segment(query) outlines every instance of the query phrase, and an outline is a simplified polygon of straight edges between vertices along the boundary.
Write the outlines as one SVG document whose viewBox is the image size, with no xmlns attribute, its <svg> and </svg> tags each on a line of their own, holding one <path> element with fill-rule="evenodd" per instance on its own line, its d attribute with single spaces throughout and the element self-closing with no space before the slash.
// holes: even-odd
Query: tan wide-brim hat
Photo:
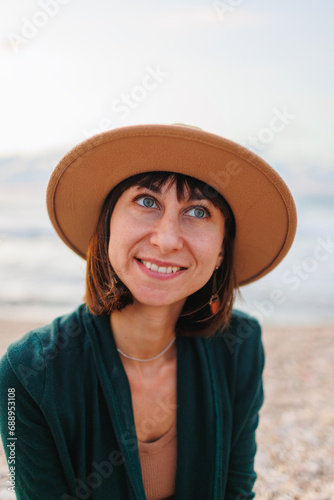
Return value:
<svg viewBox="0 0 334 500">
<path fill-rule="evenodd" d="M 169 171 L 192 176 L 208 184 L 208 195 L 216 189 L 227 200 L 234 214 L 236 225 L 235 260 L 236 274 L 239 285 L 250 283 L 265 275 L 280 263 L 292 245 L 296 230 L 296 208 L 290 191 L 278 173 L 258 156 L 247 149 L 229 140 L 190 126 L 176 124 L 172 125 L 135 125 L 111 130 L 89 138 L 72 149 L 59 163 L 51 175 L 47 192 L 47 206 L 51 221 L 61 239 L 81 257 L 85 258 L 90 239 L 95 229 L 104 200 L 113 187 L 126 178 L 139 173 L 154 171 Z"/>
</svg>

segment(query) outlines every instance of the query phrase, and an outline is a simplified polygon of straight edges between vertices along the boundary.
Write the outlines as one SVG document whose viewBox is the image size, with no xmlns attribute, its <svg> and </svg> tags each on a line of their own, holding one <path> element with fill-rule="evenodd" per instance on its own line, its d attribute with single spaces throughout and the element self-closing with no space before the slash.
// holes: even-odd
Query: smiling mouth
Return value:
<svg viewBox="0 0 334 500">
<path fill-rule="evenodd" d="M 163 274 L 172 274 L 182 270 L 186 269 L 185 267 L 169 266 L 159 266 L 156 264 L 149 261 L 147 261 L 140 259 L 136 259 L 140 262 L 148 269 Z"/>
</svg>

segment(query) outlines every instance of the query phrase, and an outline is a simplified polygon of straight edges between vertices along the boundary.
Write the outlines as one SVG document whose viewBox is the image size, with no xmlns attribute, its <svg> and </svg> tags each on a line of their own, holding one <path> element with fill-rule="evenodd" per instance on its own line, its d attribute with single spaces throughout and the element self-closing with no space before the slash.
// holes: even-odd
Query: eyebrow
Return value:
<svg viewBox="0 0 334 500">
<path fill-rule="evenodd" d="M 190 196 L 184 196 L 181 198 L 187 201 L 207 201 L 212 204 L 212 201 L 200 192 L 200 191 L 196 189 L 190 193 Z M 135 186 L 140 189 L 146 189 L 154 193 L 162 194 L 161 193 L 161 187 L 163 186 L 157 186 L 153 184 L 149 187 L 145 185 L 141 185 L 139 184 Z"/>
</svg>

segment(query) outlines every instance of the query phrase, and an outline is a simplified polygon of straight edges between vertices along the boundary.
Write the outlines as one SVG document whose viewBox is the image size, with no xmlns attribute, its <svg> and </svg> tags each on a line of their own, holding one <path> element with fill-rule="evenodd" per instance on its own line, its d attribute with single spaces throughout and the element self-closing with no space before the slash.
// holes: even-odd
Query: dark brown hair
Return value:
<svg viewBox="0 0 334 500">
<path fill-rule="evenodd" d="M 135 175 L 126 179 L 113 188 L 104 202 L 96 229 L 90 240 L 87 255 L 86 288 L 85 300 L 93 314 L 110 314 L 116 310 L 121 310 L 133 302 L 133 295 L 117 276 L 110 263 L 108 255 L 108 249 L 110 233 L 110 219 L 115 206 L 121 195 L 129 188 L 133 186 L 161 189 L 166 183 L 176 183 L 177 195 L 179 201 L 188 197 L 194 192 L 209 200 L 220 209 L 225 219 L 225 231 L 223 245 L 223 257 L 222 264 L 216 272 L 217 286 L 219 298 L 219 307 L 216 315 L 212 313 L 209 303 L 213 289 L 213 275 L 202 288 L 187 298 L 176 325 L 176 332 L 180 335 L 213 335 L 218 328 L 222 329 L 228 325 L 231 317 L 233 304 L 237 287 L 235 276 L 233 258 L 235 234 L 235 223 L 233 214 L 226 200 L 212 187 L 197 179 L 186 175 L 169 172 L 151 172 Z"/>
</svg>

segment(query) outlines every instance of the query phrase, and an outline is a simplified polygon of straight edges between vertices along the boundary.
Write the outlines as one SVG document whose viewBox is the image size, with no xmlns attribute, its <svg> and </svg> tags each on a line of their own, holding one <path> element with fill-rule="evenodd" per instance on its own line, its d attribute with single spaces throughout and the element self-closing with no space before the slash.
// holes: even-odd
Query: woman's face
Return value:
<svg viewBox="0 0 334 500">
<path fill-rule="evenodd" d="M 120 197 L 115 206 L 110 222 L 109 260 L 112 266 L 118 276 L 131 292 L 135 301 L 146 305 L 163 306 L 179 303 L 198 290 L 209 280 L 215 268 L 222 260 L 221 252 L 224 233 L 224 217 L 219 209 L 207 199 L 197 195 L 178 201 L 177 197 L 176 184 L 166 183 L 161 189 L 133 186 L 126 190 Z"/>
</svg>

